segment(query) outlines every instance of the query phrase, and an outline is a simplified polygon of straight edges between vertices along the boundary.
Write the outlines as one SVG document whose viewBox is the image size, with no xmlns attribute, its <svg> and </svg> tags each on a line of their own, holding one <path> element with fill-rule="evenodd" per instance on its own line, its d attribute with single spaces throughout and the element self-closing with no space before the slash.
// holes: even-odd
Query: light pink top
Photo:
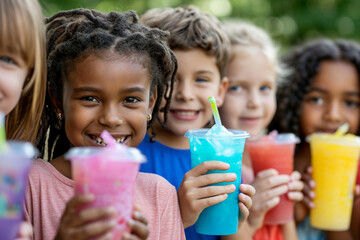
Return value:
<svg viewBox="0 0 360 240">
<path fill-rule="evenodd" d="M 25 219 L 31 222 L 34 227 L 34 240 L 49 240 L 54 238 L 56 234 L 61 216 L 67 202 L 74 195 L 74 181 L 65 177 L 50 164 L 40 159 L 34 161 L 30 172 L 25 201 Z M 147 218 L 149 223 L 148 226 L 150 233 L 148 239 L 185 239 L 184 232 L 175 188 L 171 185 L 163 178 L 157 175 L 145 173 L 139 173 L 137 177 L 135 188 L 135 203 Z"/>
</svg>

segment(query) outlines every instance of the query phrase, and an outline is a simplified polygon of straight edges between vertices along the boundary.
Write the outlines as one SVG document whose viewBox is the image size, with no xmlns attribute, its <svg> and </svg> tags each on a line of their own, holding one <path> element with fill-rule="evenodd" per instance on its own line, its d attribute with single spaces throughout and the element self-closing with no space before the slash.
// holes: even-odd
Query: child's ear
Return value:
<svg viewBox="0 0 360 240">
<path fill-rule="evenodd" d="M 220 83 L 219 89 L 218 92 L 218 96 L 216 98 L 216 103 L 218 107 L 222 106 L 222 105 L 224 101 L 225 95 L 227 91 L 229 83 L 229 81 L 227 77 L 225 77 L 227 76 L 223 77 Z"/>
<path fill-rule="evenodd" d="M 149 103 L 148 114 L 152 114 L 153 110 L 154 107 L 157 99 L 157 89 L 152 93 L 150 95 Z"/>
<path fill-rule="evenodd" d="M 56 115 L 59 116 L 59 114 L 62 114 L 62 103 L 58 95 L 57 97 L 57 93 L 56 89 L 53 84 L 52 85 L 50 81 L 48 84 L 48 93 L 50 97 L 52 105 L 54 109 Z"/>
</svg>

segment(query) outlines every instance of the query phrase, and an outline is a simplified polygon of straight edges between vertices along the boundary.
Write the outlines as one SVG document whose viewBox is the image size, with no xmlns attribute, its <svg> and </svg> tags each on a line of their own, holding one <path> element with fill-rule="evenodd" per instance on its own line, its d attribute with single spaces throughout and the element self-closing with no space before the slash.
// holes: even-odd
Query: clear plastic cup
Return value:
<svg viewBox="0 0 360 240">
<path fill-rule="evenodd" d="M 275 137 L 267 136 L 257 139 L 247 141 L 245 146 L 250 156 L 255 177 L 260 171 L 272 168 L 277 170 L 281 174 L 285 174 L 290 175 L 293 170 L 294 155 L 295 145 L 300 141 L 294 134 L 288 133 L 286 134 L 279 134 Z M 286 194 L 281 195 L 279 204 L 267 212 L 264 220 L 264 224 L 282 224 L 290 221 L 293 219 L 294 211 L 294 202 L 287 198 Z"/>
<path fill-rule="evenodd" d="M 349 229 L 353 202 L 353 195 L 359 156 L 360 138 L 353 135 L 337 136 L 333 134 L 319 133 L 311 134 L 309 139 L 310 143 L 311 151 L 313 174 L 313 179 L 316 183 L 314 204 L 316 205 L 310 212 L 310 222 L 313 227 L 325 230 L 343 231 Z"/>
<path fill-rule="evenodd" d="M 120 239 L 124 231 L 129 231 L 126 221 L 131 218 L 134 205 L 134 199 L 135 183 L 139 168 L 140 163 L 145 162 L 145 158 L 138 149 L 122 146 L 121 148 L 111 147 L 77 147 L 73 148 L 67 153 L 65 157 L 71 160 L 73 178 L 75 182 L 75 194 L 84 194 L 91 193 L 96 197 L 93 202 L 84 206 L 81 208 L 112 206 L 117 209 L 117 214 L 116 218 L 117 224 L 113 233 L 113 239 Z"/>
<path fill-rule="evenodd" d="M 238 176 L 234 182 L 219 183 L 213 185 L 223 185 L 234 184 L 236 188 L 234 192 L 229 194 L 226 200 L 203 210 L 196 223 L 196 230 L 198 233 L 210 235 L 227 235 L 236 233 L 238 228 L 239 210 L 239 202 L 238 198 L 239 192 L 239 188 L 241 181 L 241 175 L 242 157 L 245 141 L 249 135 L 246 131 L 236 130 L 228 130 L 233 134 L 229 135 L 223 135 L 209 132 L 209 129 L 198 129 L 186 132 L 185 136 L 189 138 L 191 154 L 191 165 L 194 167 L 206 161 L 222 161 L 230 164 L 230 168 L 226 171 L 214 170 L 207 173 L 225 173 L 227 172 L 234 173 Z"/>
<path fill-rule="evenodd" d="M 25 142 L 15 142 L 9 141 L 3 146 L 1 146 L 0 153 L 0 235 L 2 240 L 12 240 L 16 238 L 18 234 L 20 224 L 23 220 L 23 206 L 28 174 L 33 158 L 37 155 L 38 151 L 31 143 Z"/>
</svg>

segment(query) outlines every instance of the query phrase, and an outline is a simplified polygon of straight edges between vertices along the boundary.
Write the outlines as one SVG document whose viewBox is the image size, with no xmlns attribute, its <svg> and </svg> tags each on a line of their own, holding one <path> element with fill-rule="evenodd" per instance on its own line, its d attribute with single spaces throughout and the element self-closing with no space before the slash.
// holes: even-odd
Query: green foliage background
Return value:
<svg viewBox="0 0 360 240">
<path fill-rule="evenodd" d="M 124 11 L 132 9 L 141 14 L 147 10 L 152 8 L 173 7 L 188 5 L 194 5 L 200 8 L 201 10 L 215 15 L 222 20 L 233 20 L 240 19 L 250 21 L 263 28 L 272 36 L 275 41 L 283 50 L 300 43 L 306 40 L 320 37 L 339 38 L 345 38 L 360 41 L 360 1 L 356 0 L 39 0 L 43 7 L 43 11 L 46 16 L 50 16 L 60 10 L 70 9 L 82 7 L 107 11 Z"/>
</svg>

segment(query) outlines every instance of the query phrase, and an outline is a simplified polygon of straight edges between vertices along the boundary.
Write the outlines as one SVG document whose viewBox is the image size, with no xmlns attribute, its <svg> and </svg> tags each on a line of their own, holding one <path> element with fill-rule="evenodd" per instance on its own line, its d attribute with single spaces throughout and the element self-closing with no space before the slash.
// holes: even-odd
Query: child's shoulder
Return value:
<svg viewBox="0 0 360 240">
<path fill-rule="evenodd" d="M 50 163 L 49 163 L 44 160 L 40 158 L 34 160 L 31 166 L 29 174 L 29 178 L 36 176 L 43 175 L 50 175 L 49 168 Z"/>
<path fill-rule="evenodd" d="M 73 181 L 64 176 L 51 164 L 40 158 L 34 160 L 30 169 L 29 175 L 28 176 L 29 184 L 35 186 L 40 185 L 44 185 L 46 184 L 48 186 L 55 185 L 58 187 L 62 187 L 66 186 L 66 188 L 72 188 L 74 185 Z"/>
</svg>

